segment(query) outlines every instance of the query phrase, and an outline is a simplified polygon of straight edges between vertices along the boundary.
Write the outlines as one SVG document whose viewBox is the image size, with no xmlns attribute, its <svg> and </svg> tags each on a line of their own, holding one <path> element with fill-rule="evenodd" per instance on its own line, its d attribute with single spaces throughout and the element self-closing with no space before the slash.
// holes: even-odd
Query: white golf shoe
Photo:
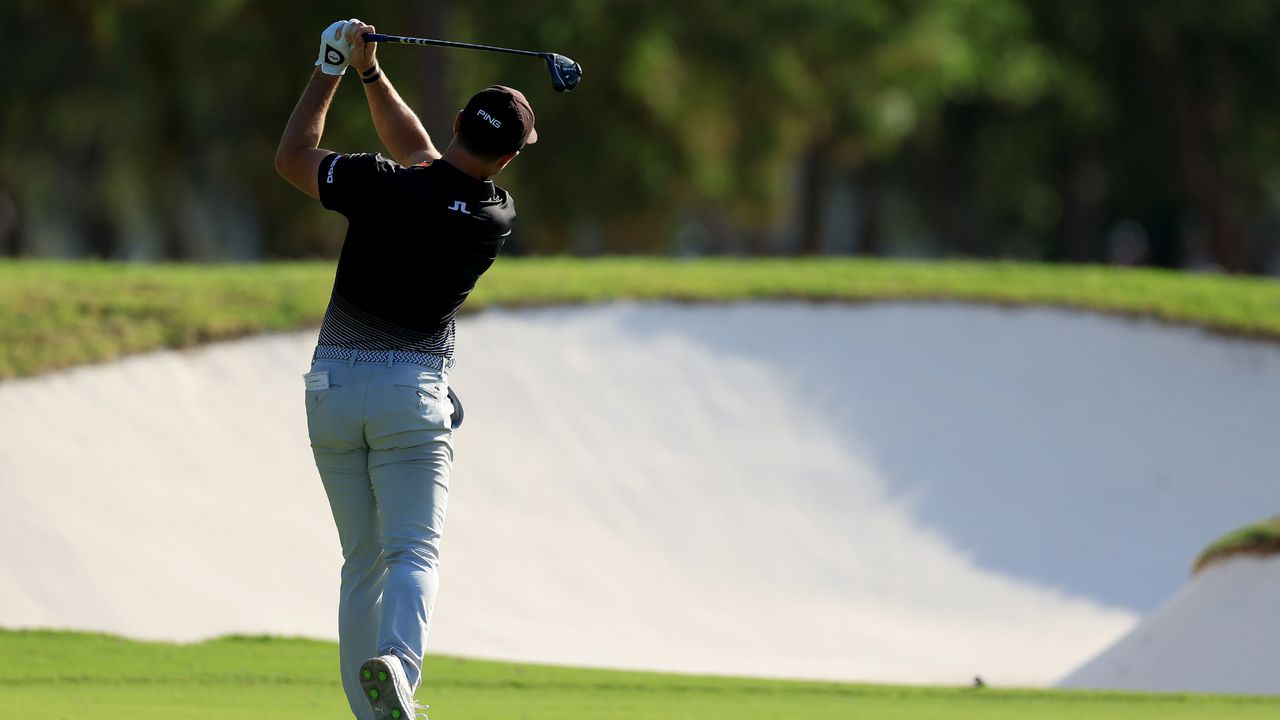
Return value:
<svg viewBox="0 0 1280 720">
<path fill-rule="evenodd" d="M 420 714 L 416 711 L 427 707 L 415 704 L 413 694 L 399 658 L 390 654 L 370 658 L 362 664 L 360 671 L 361 686 L 374 711 L 374 717 L 378 720 L 415 720 L 420 717 L 426 719 L 426 714 Z"/>
</svg>

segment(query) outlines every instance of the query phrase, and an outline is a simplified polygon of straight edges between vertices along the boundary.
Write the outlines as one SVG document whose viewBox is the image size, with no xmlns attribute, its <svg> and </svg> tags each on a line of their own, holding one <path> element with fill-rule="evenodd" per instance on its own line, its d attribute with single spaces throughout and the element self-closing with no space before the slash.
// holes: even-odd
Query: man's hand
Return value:
<svg viewBox="0 0 1280 720">
<path fill-rule="evenodd" d="M 352 50 L 351 44 L 344 33 L 344 29 L 351 24 L 359 24 L 359 20 L 336 21 L 321 33 L 319 54 L 315 65 L 320 68 L 323 73 L 336 76 L 343 75 L 351 58 Z"/>
<path fill-rule="evenodd" d="M 349 63 L 363 76 L 376 65 L 376 42 L 366 42 L 363 37 L 365 33 L 376 33 L 375 27 L 354 19 L 348 22 L 344 30 L 344 38 L 351 48 Z"/>
</svg>

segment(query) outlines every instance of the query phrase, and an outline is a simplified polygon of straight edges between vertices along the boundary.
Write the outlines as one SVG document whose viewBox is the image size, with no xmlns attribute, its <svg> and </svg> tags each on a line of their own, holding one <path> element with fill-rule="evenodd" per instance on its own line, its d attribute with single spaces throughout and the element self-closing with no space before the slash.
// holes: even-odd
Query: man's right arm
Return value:
<svg viewBox="0 0 1280 720">
<path fill-rule="evenodd" d="M 398 94 L 387 77 L 378 66 L 376 59 L 376 44 L 363 39 L 363 34 L 376 32 L 374 26 L 353 22 L 346 28 L 347 38 L 352 46 L 350 65 L 361 74 L 373 122 L 378 135 L 393 158 L 404 167 L 438 159 L 442 155 L 435 147 L 420 120 Z"/>
<path fill-rule="evenodd" d="M 341 77 L 327 74 L 318 69 L 313 74 L 305 91 L 295 107 L 279 143 L 274 162 L 277 172 L 296 187 L 312 197 L 319 198 L 318 169 L 321 162 L 332 153 L 319 147 L 325 124 L 325 118 Z"/>
<path fill-rule="evenodd" d="M 350 53 L 350 49 L 342 40 L 343 27 L 353 21 L 336 21 L 321 33 L 320 49 L 313 75 L 290 117 L 277 149 L 275 157 L 275 167 L 279 174 L 305 193 L 317 199 L 320 195 L 317 176 L 320 163 L 332 153 L 318 147 L 323 134 L 326 116 L 340 80 L 348 63 L 342 52 Z"/>
</svg>

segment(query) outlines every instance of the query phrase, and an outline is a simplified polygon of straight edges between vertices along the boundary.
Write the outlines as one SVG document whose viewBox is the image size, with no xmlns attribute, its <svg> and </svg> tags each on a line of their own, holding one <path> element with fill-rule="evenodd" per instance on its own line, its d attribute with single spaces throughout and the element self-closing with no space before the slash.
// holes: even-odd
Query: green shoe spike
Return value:
<svg viewBox="0 0 1280 720">
<path fill-rule="evenodd" d="M 369 691 L 370 698 L 376 700 L 379 696 L 379 691 L 375 688 Z"/>
<path fill-rule="evenodd" d="M 363 679 L 368 680 L 372 678 L 372 673 L 369 669 L 362 670 L 362 675 Z"/>
<path fill-rule="evenodd" d="M 395 720 L 399 720 L 401 714 L 399 710 L 393 709 L 391 712 L 391 717 Z"/>
<path fill-rule="evenodd" d="M 378 674 L 379 681 L 384 682 L 388 679 L 388 674 L 384 671 L 380 671 Z"/>
</svg>

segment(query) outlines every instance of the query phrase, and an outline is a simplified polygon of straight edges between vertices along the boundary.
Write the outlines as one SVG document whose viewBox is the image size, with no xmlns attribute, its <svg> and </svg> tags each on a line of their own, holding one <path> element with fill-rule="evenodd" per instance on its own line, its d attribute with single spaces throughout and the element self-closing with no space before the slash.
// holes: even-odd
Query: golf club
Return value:
<svg viewBox="0 0 1280 720">
<path fill-rule="evenodd" d="M 581 65 L 569 58 L 556 53 L 521 50 L 485 45 L 433 39 L 388 35 L 377 33 L 365 33 L 363 39 L 369 42 L 411 44 L 472 49 L 511 54 L 539 57 L 545 61 L 554 89 L 558 92 L 570 91 L 579 85 L 582 75 Z"/>
</svg>

